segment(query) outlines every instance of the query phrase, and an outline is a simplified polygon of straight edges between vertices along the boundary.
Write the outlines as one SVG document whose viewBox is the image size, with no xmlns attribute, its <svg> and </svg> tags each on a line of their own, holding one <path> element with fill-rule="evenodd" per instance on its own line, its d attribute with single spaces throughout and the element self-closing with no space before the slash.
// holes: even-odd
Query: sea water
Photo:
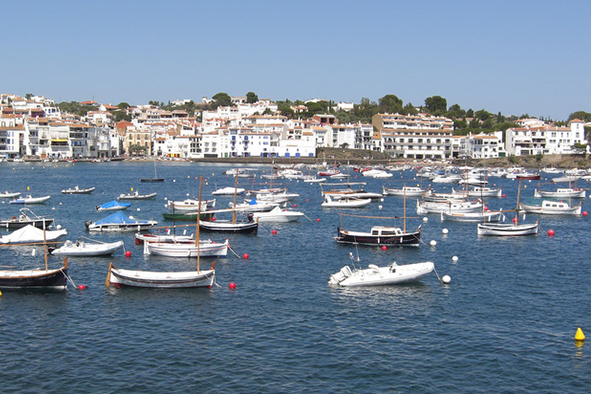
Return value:
<svg viewBox="0 0 591 394">
<path fill-rule="evenodd" d="M 213 189 L 234 185 L 234 179 L 221 174 L 230 166 L 168 162 L 158 164 L 158 175 L 166 179 L 164 183 L 140 183 L 138 179 L 152 176 L 153 167 L 149 164 L 127 163 L 1 163 L 2 189 L 35 196 L 52 195 L 48 204 L 28 206 L 37 214 L 50 216 L 69 233 L 65 239 L 88 237 L 104 241 L 124 240 L 129 259 L 122 249 L 109 257 L 69 258 L 69 274 L 76 285 L 86 285 L 84 291 L 71 286 L 64 292 L 5 291 L 0 300 L 0 386 L 2 392 L 377 392 L 587 392 L 591 386 L 590 345 L 573 341 L 577 326 L 591 334 L 589 285 L 591 278 L 588 239 L 591 217 L 527 216 L 526 221 L 540 220 L 541 232 L 536 236 L 508 238 L 476 236 L 476 224 L 441 222 L 438 214 L 416 216 L 416 198 L 405 201 L 408 230 L 422 225 L 422 244 L 417 248 L 387 248 L 340 245 L 333 239 L 341 222 L 345 229 L 368 231 L 372 225 L 402 225 L 402 219 L 370 219 L 339 215 L 343 213 L 377 217 L 404 216 L 404 199 L 387 196 L 364 209 L 321 209 L 321 186 L 297 181 L 282 181 L 290 191 L 301 194 L 293 203 L 307 215 L 296 223 L 261 225 L 258 235 L 202 233 L 204 237 L 221 242 L 228 237 L 232 250 L 226 258 L 200 259 L 201 268 L 216 263 L 217 285 L 210 289 L 165 290 L 104 287 L 109 262 L 120 268 L 162 271 L 195 269 L 196 259 L 178 259 L 143 255 L 142 247 L 134 244 L 134 233 L 88 234 L 83 222 L 108 216 L 94 208 L 130 191 L 159 193 L 154 200 L 134 201 L 126 214 L 142 219 L 157 219 L 166 227 L 176 223 L 161 221 L 167 200 L 198 197 L 199 177 L 204 175 L 203 199 L 211 198 Z M 365 288 L 335 288 L 327 285 L 328 276 L 350 262 L 349 253 L 360 258 L 359 266 L 434 261 L 438 276 L 449 275 L 452 283 L 442 286 L 435 273 L 414 284 Z M 0 265 L 28 268 L 43 266 L 43 246 L 1 247 Z M 419 184 L 412 171 L 403 171 L 388 180 L 367 179 L 351 171 L 351 180 L 367 182 L 366 190 L 380 192 L 382 185 L 397 187 Z M 492 177 L 490 182 L 503 187 L 506 198 L 488 198 L 489 209 L 515 208 L 518 182 Z M 268 179 L 240 179 L 240 186 L 251 190 L 270 186 Z M 61 195 L 61 189 L 77 186 L 97 188 L 91 195 Z M 16 216 L 21 206 L 0 202 L 0 218 Z M 531 199 L 537 181 L 524 182 L 521 199 Z M 226 207 L 233 197 L 218 197 L 218 208 Z M 49 256 L 50 267 L 60 267 L 61 259 Z M 438 191 L 450 191 L 450 185 L 434 185 Z M 170 231 L 194 233 L 194 226 Z M 259 166 L 257 174 L 269 173 L 269 166 Z M 590 209 L 586 199 L 582 210 Z"/>
</svg>

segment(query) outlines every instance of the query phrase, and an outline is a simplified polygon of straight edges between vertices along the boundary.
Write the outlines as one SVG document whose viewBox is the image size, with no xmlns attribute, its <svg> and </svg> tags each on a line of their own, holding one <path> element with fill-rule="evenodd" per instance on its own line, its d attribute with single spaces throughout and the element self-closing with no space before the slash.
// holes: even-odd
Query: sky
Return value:
<svg viewBox="0 0 591 394">
<path fill-rule="evenodd" d="M 556 120 L 565 120 L 575 111 L 591 112 L 590 93 L 591 24 L 587 22 L 591 11 L 591 0 L 442 1 L 438 0 L 293 1 L 229 0 L 222 1 L 180 0 L 24 1 L 0 0 L 2 34 L 0 38 L 0 93 L 41 95 L 58 101 L 94 101 L 115 105 L 123 101 L 133 105 L 188 99 L 197 101 L 223 91 L 231 96 L 245 96 L 248 91 L 271 100 L 307 100 L 315 98 L 359 103 L 363 97 L 376 102 L 386 94 L 395 94 L 406 104 L 423 105 L 425 98 L 437 95 L 446 98 L 448 105 L 458 104 L 463 108 L 520 116 L 524 114 Z"/>
</svg>

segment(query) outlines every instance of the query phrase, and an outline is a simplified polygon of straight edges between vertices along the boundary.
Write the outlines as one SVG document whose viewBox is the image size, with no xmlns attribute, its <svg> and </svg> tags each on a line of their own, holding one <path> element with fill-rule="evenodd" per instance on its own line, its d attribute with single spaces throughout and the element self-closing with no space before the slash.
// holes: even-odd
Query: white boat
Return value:
<svg viewBox="0 0 591 394">
<path fill-rule="evenodd" d="M 580 215 L 582 211 L 582 202 L 575 206 L 572 206 L 565 202 L 559 201 L 543 200 L 540 205 L 532 205 L 521 203 L 520 204 L 519 208 L 524 211 L 530 213 L 542 214 L 557 215 Z"/>
<path fill-rule="evenodd" d="M 354 208 L 365 207 L 371 203 L 371 198 L 363 199 L 358 198 L 354 197 L 342 197 L 338 199 L 334 199 L 329 195 L 324 195 L 325 200 L 321 205 L 322 207 L 331 208 Z"/>
<path fill-rule="evenodd" d="M 135 233 L 135 244 L 140 244 L 146 242 L 165 242 L 186 243 L 194 241 L 194 235 L 179 235 L 167 233 L 168 234 L 162 234 L 140 233 Z"/>
<path fill-rule="evenodd" d="M 187 199 L 182 201 L 178 201 L 168 200 L 166 207 L 173 210 L 178 211 L 194 211 L 196 212 L 199 208 L 199 200 L 191 199 Z M 203 201 L 201 203 L 201 210 L 204 211 L 208 209 L 214 209 L 216 204 L 216 199 L 211 200 Z"/>
<path fill-rule="evenodd" d="M 258 222 L 254 221 L 249 221 L 247 222 L 231 220 L 225 220 L 205 221 L 199 220 L 199 228 L 207 231 L 218 232 L 243 233 L 252 233 L 256 234 L 258 231 Z"/>
<path fill-rule="evenodd" d="M 126 216 L 122 211 L 118 211 L 105 218 L 97 221 L 96 222 L 86 221 L 85 224 L 87 231 L 112 232 L 135 231 L 139 231 L 146 230 L 157 225 L 158 221 L 148 220 L 138 220 L 130 216 Z"/>
<path fill-rule="evenodd" d="M 239 210 L 247 212 L 267 212 L 278 206 L 281 203 L 271 202 L 258 201 L 254 198 L 250 200 L 245 200 L 244 203 L 236 204 L 229 202 L 229 207 Z"/>
<path fill-rule="evenodd" d="M 46 230 L 40 229 L 32 225 L 28 225 L 0 238 L 0 244 L 5 244 L 39 243 L 56 241 L 61 236 L 67 235 L 67 229 L 53 230 Z"/>
<path fill-rule="evenodd" d="M 246 189 L 245 188 L 229 187 L 225 187 L 216 190 L 212 192 L 212 195 L 228 195 L 241 194 L 245 193 Z"/>
<path fill-rule="evenodd" d="M 539 228 L 537 220 L 535 223 L 531 224 L 503 223 L 477 223 L 477 234 L 487 236 L 513 236 L 536 235 Z"/>
<path fill-rule="evenodd" d="M 467 213 L 445 212 L 441 212 L 441 221 L 467 222 L 498 222 L 505 219 L 502 211 L 485 211 L 483 212 L 471 212 Z"/>
<path fill-rule="evenodd" d="M 260 223 L 266 222 L 279 223 L 292 222 L 298 220 L 305 215 L 303 214 L 305 213 L 282 208 L 278 206 L 267 212 L 254 212 L 253 215 L 254 220 Z"/>
<path fill-rule="evenodd" d="M 386 172 L 388 171 L 376 169 L 370 169 L 372 170 L 363 171 L 362 174 L 364 177 L 381 178 L 389 178 L 393 176 L 393 174 Z"/>
<path fill-rule="evenodd" d="M 398 284 L 416 281 L 429 274 L 434 270 L 434 262 L 423 262 L 403 265 L 399 265 L 395 262 L 393 262 L 385 267 L 379 267 L 373 264 L 369 264 L 367 269 L 352 269 L 347 265 L 343 267 L 340 271 L 330 276 L 328 282 L 329 285 L 348 287 L 359 286 L 373 286 Z"/>
<path fill-rule="evenodd" d="M 1 193 L 0 194 L 0 198 L 14 198 L 19 196 L 22 194 L 19 192 L 13 192 L 5 191 Z"/>
<path fill-rule="evenodd" d="M 428 195 L 433 192 L 429 189 L 424 189 L 420 187 L 408 186 L 404 186 L 400 189 L 394 188 L 388 188 L 384 186 L 383 189 L 383 195 L 392 196 L 420 197 L 424 195 Z"/>
<path fill-rule="evenodd" d="M 539 198 L 586 198 L 586 189 L 574 188 L 557 188 L 557 191 L 548 191 L 536 189 L 534 191 L 534 197 Z"/>
<path fill-rule="evenodd" d="M 460 213 L 481 212 L 483 209 L 483 204 L 479 201 L 458 201 L 450 200 L 441 202 L 427 201 L 421 201 L 417 200 L 417 214 L 439 213 L 443 212 L 456 213 Z"/>
<path fill-rule="evenodd" d="M 61 247 L 54 249 L 50 249 L 50 254 L 55 255 L 73 256 L 80 257 L 103 256 L 107 256 L 112 254 L 117 250 L 124 246 L 124 241 L 118 241 L 110 243 L 99 242 L 95 241 L 89 242 L 80 239 L 74 243 L 68 239 Z"/>
<path fill-rule="evenodd" d="M 30 196 L 32 195 L 28 195 L 20 198 L 16 198 L 8 202 L 11 204 L 41 204 L 47 201 L 51 198 L 51 196 L 35 197 Z"/>
<path fill-rule="evenodd" d="M 451 174 L 447 173 L 449 174 L 438 175 L 431 179 L 431 182 L 436 183 L 459 183 L 461 179 L 462 179 L 460 175 L 456 174 Z"/>
<path fill-rule="evenodd" d="M 124 286 L 129 287 L 156 288 L 183 288 L 212 287 L 215 280 L 215 262 L 209 270 L 204 270 L 173 272 L 160 272 L 118 269 L 114 267 L 110 262 L 108 274 L 106 281 L 106 286 L 114 285 L 116 287 L 120 287 Z"/>
<path fill-rule="evenodd" d="M 466 191 L 452 189 L 452 192 L 459 195 L 471 197 L 502 197 L 502 189 L 500 188 L 490 187 L 478 186 L 474 186 Z"/>
<path fill-rule="evenodd" d="M 64 189 L 60 192 L 63 194 L 88 194 L 92 193 L 95 189 L 95 187 L 85 188 L 80 188 L 78 185 L 73 188 Z"/>
<path fill-rule="evenodd" d="M 257 201 L 273 203 L 281 204 L 299 197 L 299 193 L 278 192 L 280 193 L 256 193 L 255 197 Z"/>
<path fill-rule="evenodd" d="M 318 178 L 315 176 L 304 176 L 302 179 L 303 182 L 310 183 L 321 183 L 326 181 L 326 178 Z"/>
<path fill-rule="evenodd" d="M 223 243 L 219 243 L 209 240 L 200 240 L 198 245 L 195 245 L 194 238 L 187 242 L 144 242 L 144 254 L 149 255 L 157 255 L 171 257 L 217 257 L 223 257 L 227 256 L 229 242 L 227 238 Z"/>
<path fill-rule="evenodd" d="M 139 194 L 136 190 L 134 193 L 124 194 L 120 194 L 117 198 L 117 200 L 138 200 L 151 199 L 155 198 L 157 194 L 156 192 L 144 194 Z"/>
</svg>

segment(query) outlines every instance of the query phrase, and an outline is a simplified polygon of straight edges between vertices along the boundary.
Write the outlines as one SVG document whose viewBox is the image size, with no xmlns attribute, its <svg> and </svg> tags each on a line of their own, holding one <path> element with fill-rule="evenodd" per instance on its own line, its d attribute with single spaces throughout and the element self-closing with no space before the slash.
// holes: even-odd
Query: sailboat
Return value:
<svg viewBox="0 0 591 394">
<path fill-rule="evenodd" d="M 142 178 L 141 177 L 140 182 L 163 182 L 164 180 L 164 178 L 159 178 L 157 174 L 157 170 L 155 156 L 153 160 L 154 170 L 154 177 L 152 178 Z"/>
<path fill-rule="evenodd" d="M 44 261 L 45 265 L 44 269 L 16 270 L 0 270 L 0 290 L 11 289 L 30 290 L 34 289 L 65 290 L 67 286 L 67 280 L 68 258 L 64 257 L 62 268 L 52 269 L 48 269 L 48 261 L 47 240 L 44 236 Z"/>
<path fill-rule="evenodd" d="M 388 226 L 372 226 L 369 232 L 352 231 L 343 229 L 342 218 L 345 214 L 341 214 L 341 224 L 337 230 L 337 236 L 335 240 L 340 243 L 344 243 L 366 245 L 391 246 L 414 246 L 418 247 L 420 242 L 421 228 L 420 224 L 416 231 L 407 232 L 406 223 L 406 195 L 404 195 L 403 215 L 403 228 Z M 385 220 L 392 219 L 398 219 L 401 217 L 378 217 L 350 215 L 345 216 L 359 217 Z"/>
<path fill-rule="evenodd" d="M 215 261 L 209 270 L 200 270 L 200 256 L 199 249 L 200 245 L 199 238 L 199 227 L 197 227 L 195 242 L 198 249 L 197 256 L 197 266 L 195 271 L 162 272 L 118 269 L 110 262 L 108 273 L 105 284 L 108 287 L 112 285 L 119 287 L 125 286 L 130 287 L 155 288 L 183 288 L 212 287 L 215 280 Z M 200 187 L 200 200 L 201 198 L 201 189 L 203 178 L 201 176 Z"/>
<path fill-rule="evenodd" d="M 538 220 L 534 223 L 519 223 L 520 200 L 521 186 L 521 179 L 519 182 L 517 200 L 516 216 L 513 219 L 513 223 L 478 223 L 477 228 L 477 235 L 494 236 L 513 236 L 534 235 L 538 234 L 539 227 Z"/>
</svg>

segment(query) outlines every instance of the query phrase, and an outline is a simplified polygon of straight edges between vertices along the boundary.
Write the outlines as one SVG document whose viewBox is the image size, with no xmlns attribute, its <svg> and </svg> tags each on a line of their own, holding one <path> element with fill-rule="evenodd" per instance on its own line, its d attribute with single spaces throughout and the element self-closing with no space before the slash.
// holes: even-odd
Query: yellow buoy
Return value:
<svg viewBox="0 0 591 394">
<path fill-rule="evenodd" d="M 29 185 L 28 187 L 27 185 L 27 191 L 31 190 L 30 189 Z"/>
<path fill-rule="evenodd" d="M 0 290 L 0 296 L 2 296 L 2 292 Z"/>
<path fill-rule="evenodd" d="M 578 341 L 583 341 L 585 340 L 585 336 L 581 328 L 579 327 L 576 332 L 575 336 L 575 340 Z"/>
</svg>

